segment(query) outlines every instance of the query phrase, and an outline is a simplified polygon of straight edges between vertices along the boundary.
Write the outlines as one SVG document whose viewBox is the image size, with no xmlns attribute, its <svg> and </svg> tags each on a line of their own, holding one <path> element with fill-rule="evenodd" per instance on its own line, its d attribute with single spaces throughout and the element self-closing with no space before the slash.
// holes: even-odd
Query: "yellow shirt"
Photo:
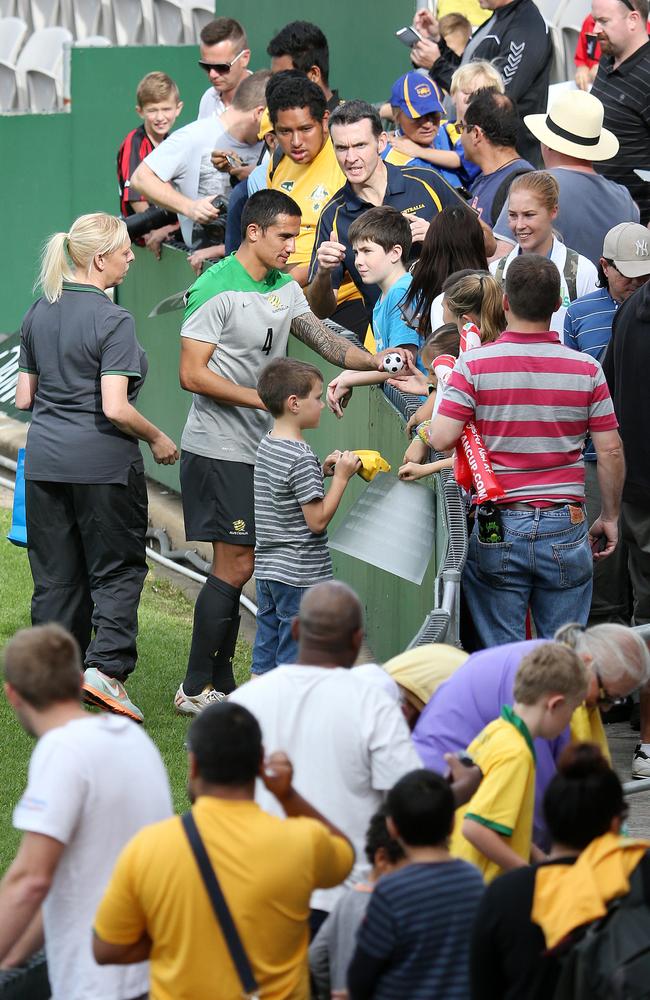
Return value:
<svg viewBox="0 0 650 1000">
<path fill-rule="evenodd" d="M 450 848 L 452 856 L 464 859 L 474 864 L 483 872 L 486 882 L 490 882 L 502 872 L 501 868 L 478 851 L 461 833 L 464 818 L 471 819 L 508 838 L 509 847 L 528 863 L 532 840 L 535 780 L 535 760 L 533 743 L 527 728 L 521 719 L 506 705 L 500 718 L 492 722 L 475 738 L 467 750 L 483 773 L 482 782 L 470 801 L 456 811 L 456 820 Z"/>
<path fill-rule="evenodd" d="M 272 158 L 269 162 L 267 173 L 268 187 L 285 193 L 296 201 L 302 212 L 300 232 L 296 240 L 296 249 L 289 259 L 289 267 L 299 264 L 309 264 L 313 250 L 316 228 L 320 214 L 324 206 L 337 191 L 344 186 L 346 179 L 337 161 L 331 140 L 329 137 L 320 152 L 312 162 L 306 165 L 296 163 L 287 155 L 283 156 L 272 175 Z"/>
<path fill-rule="evenodd" d="M 198 799 L 193 808 L 194 818 L 216 872 L 264 999 L 308 1000 L 309 992 L 307 961 L 309 900 L 314 887 L 334 887 L 347 876 L 355 859 L 349 842 L 331 835 L 321 823 L 308 818 L 281 819 L 265 813 L 252 801 L 233 801 L 206 796 Z M 242 987 L 219 928 L 179 817 L 141 829 L 121 853 L 95 919 L 95 930 L 101 939 L 117 944 L 135 943 L 146 930 L 152 940 L 150 1000 L 241 1000 Z"/>
</svg>

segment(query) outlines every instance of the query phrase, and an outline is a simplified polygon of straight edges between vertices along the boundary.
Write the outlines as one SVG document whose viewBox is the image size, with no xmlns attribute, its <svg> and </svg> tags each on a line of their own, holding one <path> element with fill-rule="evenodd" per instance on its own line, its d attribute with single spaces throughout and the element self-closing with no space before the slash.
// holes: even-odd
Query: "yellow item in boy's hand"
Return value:
<svg viewBox="0 0 650 1000">
<path fill-rule="evenodd" d="M 362 464 L 357 474 L 367 482 L 371 482 L 379 472 L 391 472 L 391 465 L 383 458 L 379 452 L 372 450 L 353 450 L 353 454 L 358 456 Z"/>
</svg>

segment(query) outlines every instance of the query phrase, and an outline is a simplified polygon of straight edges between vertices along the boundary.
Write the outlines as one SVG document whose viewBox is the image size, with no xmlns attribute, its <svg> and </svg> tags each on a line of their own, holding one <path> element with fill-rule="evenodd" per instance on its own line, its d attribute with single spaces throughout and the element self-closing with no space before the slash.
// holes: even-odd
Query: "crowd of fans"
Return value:
<svg viewBox="0 0 650 1000">
<path fill-rule="evenodd" d="M 23 727 L 37 738 L 26 789 L 13 814 L 21 845 L 0 886 L 0 965 L 19 966 L 45 942 L 53 1000 L 173 1000 L 247 996 L 326 1000 L 444 1000 L 613 996 L 648 982 L 650 935 L 628 962 L 614 946 L 631 921 L 649 923 L 648 842 L 626 837 L 623 789 L 612 767 L 604 722 L 608 710 L 637 711 L 640 733 L 631 775 L 650 778 L 650 651 L 634 625 L 650 623 L 648 399 L 643 378 L 650 311 L 650 194 L 635 168 L 650 167 L 648 0 L 594 0 L 576 52 L 577 84 L 546 107 L 553 46 L 535 0 L 448 0 L 437 13 L 417 11 L 410 60 L 380 107 L 338 92 L 330 85 L 328 41 L 318 26 L 302 21 L 287 24 L 269 41 L 266 56 L 250 50 L 244 25 L 220 16 L 201 31 L 199 65 L 209 79 L 195 122 L 173 130 L 183 105 L 175 82 L 157 70 L 143 77 L 135 97 L 142 124 L 127 135 L 117 152 L 121 219 L 96 212 L 50 239 L 41 264 L 42 293 L 23 321 L 16 406 L 32 412 L 25 463 L 28 551 L 34 583 L 31 628 L 17 633 L 4 649 L 5 695 Z M 469 551 L 462 577 L 462 650 L 440 644 L 411 648 L 383 665 L 355 666 L 365 637 L 361 601 L 333 575 L 326 530 L 353 475 L 375 471 L 362 454 L 337 450 L 319 459 L 305 439 L 326 405 L 342 419 L 352 389 L 385 382 L 420 397 L 399 477 L 411 482 L 451 468 L 467 503 Z M 213 564 L 196 601 L 187 669 L 174 698 L 175 711 L 194 719 L 187 734 L 189 813 L 173 817 L 167 774 L 124 684 L 136 665 L 137 609 L 145 571 L 146 491 L 138 438 L 161 464 L 179 460 L 186 538 L 212 543 Z M 131 232 L 159 258 L 166 240 L 185 246 L 197 279 L 185 296 L 179 381 L 193 399 L 179 447 L 135 409 L 148 366 L 129 314 L 103 294 L 122 283 L 132 261 Z M 232 670 L 242 587 L 255 574 L 258 612 L 250 681 L 236 688 Z M 342 371 L 326 386 L 320 367 L 286 357 L 289 334 Z M 89 715 L 81 700 L 109 711 Z M 355 338 L 321 322 L 331 317 Z"/>
</svg>

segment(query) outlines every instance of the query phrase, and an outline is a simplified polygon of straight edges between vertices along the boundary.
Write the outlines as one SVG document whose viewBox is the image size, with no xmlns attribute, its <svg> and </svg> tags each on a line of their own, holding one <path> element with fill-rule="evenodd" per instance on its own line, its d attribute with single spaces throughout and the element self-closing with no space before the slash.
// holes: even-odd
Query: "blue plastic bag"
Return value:
<svg viewBox="0 0 650 1000">
<path fill-rule="evenodd" d="M 26 511 L 25 504 L 25 488 L 24 467 L 25 449 L 23 448 L 18 451 L 13 507 L 11 528 L 7 537 L 9 541 L 18 546 L 27 547 Z"/>
</svg>

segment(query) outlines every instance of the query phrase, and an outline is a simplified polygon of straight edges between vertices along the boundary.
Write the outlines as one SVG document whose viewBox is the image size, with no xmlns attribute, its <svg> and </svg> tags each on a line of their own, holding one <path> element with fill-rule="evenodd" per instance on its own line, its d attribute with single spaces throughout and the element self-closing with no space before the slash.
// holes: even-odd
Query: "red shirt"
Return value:
<svg viewBox="0 0 650 1000">
<path fill-rule="evenodd" d="M 588 53 L 588 45 L 587 34 L 596 34 L 595 30 L 595 22 L 593 17 L 590 13 L 584 20 L 578 39 L 574 60 L 577 66 L 585 65 L 589 69 L 600 62 L 601 52 L 600 44 L 596 42 L 595 47 L 592 51 L 592 57 Z"/>
</svg>

